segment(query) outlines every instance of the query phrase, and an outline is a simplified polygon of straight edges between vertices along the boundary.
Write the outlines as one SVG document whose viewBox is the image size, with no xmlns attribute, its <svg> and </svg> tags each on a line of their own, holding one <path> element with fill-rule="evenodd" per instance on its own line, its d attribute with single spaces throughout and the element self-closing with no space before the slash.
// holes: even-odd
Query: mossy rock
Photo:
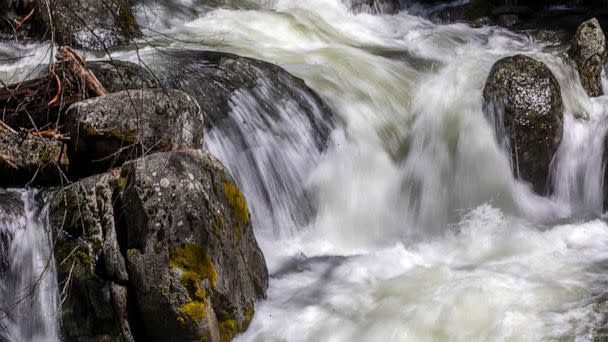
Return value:
<svg viewBox="0 0 608 342">
<path fill-rule="evenodd" d="M 128 266 L 146 335 L 169 341 L 214 340 L 227 340 L 246 329 L 252 317 L 256 300 L 264 297 L 268 281 L 268 275 L 263 256 L 254 237 L 246 201 L 228 172 L 216 158 L 197 149 L 150 155 L 125 164 L 127 179 L 124 208 L 128 233 Z"/>
</svg>

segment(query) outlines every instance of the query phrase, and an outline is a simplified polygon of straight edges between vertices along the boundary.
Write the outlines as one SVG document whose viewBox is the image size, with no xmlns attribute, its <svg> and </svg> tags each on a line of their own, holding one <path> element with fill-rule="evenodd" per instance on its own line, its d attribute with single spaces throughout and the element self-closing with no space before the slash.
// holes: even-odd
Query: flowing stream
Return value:
<svg viewBox="0 0 608 342">
<path fill-rule="evenodd" d="M 566 47 L 537 40 L 534 33 L 514 33 L 495 27 L 474 29 L 462 24 L 438 25 L 405 10 L 393 15 L 356 14 L 339 0 L 288 0 L 228 1 L 230 7 L 202 7 L 197 11 L 186 11 L 196 0 L 179 0 L 171 6 L 150 5 L 139 7 L 138 18 L 148 36 L 139 50 L 115 51 L 113 57 L 132 61 L 145 60 L 153 69 L 158 48 L 220 50 L 276 63 L 303 80 L 329 104 L 340 122 L 333 132 L 328 149 L 322 154 L 310 144 L 311 130 L 285 105 L 279 109 L 283 119 L 272 130 L 260 122 L 260 108 L 254 95 L 240 92 L 232 101 L 233 131 L 246 131 L 245 152 L 232 143 L 229 132 L 214 129 L 206 135 L 206 146 L 231 169 L 251 206 L 256 234 L 272 274 L 267 300 L 260 302 L 250 327 L 238 341 L 482 341 L 590 340 L 606 322 L 608 286 L 608 225 L 602 216 L 603 194 L 603 142 L 607 127 L 608 96 L 590 99 L 580 85 L 573 66 L 565 58 Z M 540 197 L 512 176 L 507 155 L 500 150 L 491 125 L 482 113 L 482 90 L 491 67 L 499 58 L 524 53 L 547 64 L 559 80 L 566 108 L 563 140 L 551 169 L 556 192 L 549 198 Z M 18 65 L 0 66 L 0 79 L 13 81 L 27 64 L 48 57 L 44 47 L 21 46 L 19 53 L 27 57 Z M 0 54 L 17 55 L 13 47 L 1 47 Z"/>
<path fill-rule="evenodd" d="M 45 211 L 38 207 L 35 200 L 36 191 L 3 192 L 0 190 L 0 255 L 3 259 L 0 268 L 0 275 L 2 279 L 0 286 L 0 341 L 25 341 L 48 342 L 59 341 L 57 316 L 58 292 L 53 259 L 51 255 L 51 237 L 45 217 Z"/>
</svg>

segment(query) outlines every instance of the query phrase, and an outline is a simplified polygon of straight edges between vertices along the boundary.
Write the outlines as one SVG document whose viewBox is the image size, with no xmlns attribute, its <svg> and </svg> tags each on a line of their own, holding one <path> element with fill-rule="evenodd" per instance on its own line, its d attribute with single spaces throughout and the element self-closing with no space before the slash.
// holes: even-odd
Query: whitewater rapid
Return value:
<svg viewBox="0 0 608 342">
<path fill-rule="evenodd" d="M 207 49 L 231 52 L 277 64 L 301 78 L 329 104 L 340 122 L 332 135 L 330 146 L 323 154 L 308 148 L 282 148 L 285 141 L 306 143 L 307 127 L 295 119 L 282 136 L 270 134 L 259 127 L 249 133 L 257 155 L 265 157 L 254 164 L 242 163 L 242 156 L 225 144 L 231 138 L 215 130 L 206 135 L 206 146 L 221 158 L 235 176 L 250 205 L 256 235 L 267 260 L 271 276 L 267 299 L 259 303 L 252 324 L 238 341 L 400 341 L 589 340 L 606 321 L 605 293 L 608 286 L 608 226 L 602 215 L 603 172 L 601 163 L 608 97 L 590 99 L 579 84 L 574 68 L 566 59 L 566 47 L 536 40 L 534 32 L 518 34 L 494 27 L 474 29 L 464 24 L 439 25 L 405 11 L 392 15 L 355 14 L 339 0 L 230 1 L 235 7 L 202 7 L 194 11 L 178 10 L 196 4 L 195 0 L 181 0 L 171 9 L 157 4 L 139 8 L 138 19 L 148 37 L 139 44 L 140 50 L 114 51 L 113 57 L 138 62 L 141 58 L 154 70 L 157 49 Z M 566 109 L 563 140 L 552 168 L 556 191 L 550 199 L 534 195 L 527 185 L 513 179 L 507 157 L 499 148 L 491 126 L 482 113 L 482 89 L 491 67 L 499 58 L 524 53 L 547 64 L 559 80 Z M 257 193 L 250 174 L 261 170 L 266 187 L 281 182 L 306 191 L 315 215 L 302 223 L 284 210 L 275 210 L 269 219 L 267 208 L 293 208 L 293 198 L 282 192 L 269 203 Z M 49 48 L 27 46 L 4 53 L 27 56 L 19 65 L 0 66 L 0 79 L 13 81 L 26 65 L 48 58 Z M 234 99 L 231 115 L 247 119 L 255 99 L 245 96 Z"/>
<path fill-rule="evenodd" d="M 239 341 L 354 341 L 589 340 L 604 321 L 608 227 L 602 218 L 602 146 L 605 130 L 606 98 L 589 99 L 579 84 L 572 66 L 564 61 L 565 48 L 537 41 L 532 34 L 517 34 L 497 28 L 472 29 L 463 24 L 438 25 L 404 12 L 394 15 L 353 14 L 338 0 L 281 0 L 252 9 L 215 9 L 160 30 L 167 36 L 157 36 L 154 44 L 178 48 L 222 50 L 277 63 L 305 81 L 327 101 L 343 124 L 335 130 L 329 150 L 319 159 L 311 150 L 307 175 L 300 184 L 311 192 L 317 216 L 305 226 L 295 222 L 269 228 L 254 208 L 262 199 L 244 191 L 252 207 L 256 232 L 272 274 L 267 301 L 260 303 L 253 321 Z M 556 192 L 551 199 L 535 196 L 526 185 L 513 179 L 506 155 L 499 148 L 490 124 L 483 115 L 481 91 L 491 67 L 497 59 L 522 52 L 546 63 L 559 79 L 566 107 L 564 138 L 553 167 Z M 207 141 L 208 147 L 229 165 L 238 156 L 225 150 L 214 132 Z M 255 146 L 284 160 L 292 160 L 301 169 L 302 157 L 269 145 Z M 234 169 L 241 186 L 246 190 L 248 179 L 244 170 Z M 268 171 L 267 182 L 279 181 Z M 295 131 L 306 131 L 294 121 Z M 245 115 L 235 106 L 233 114 Z M 586 116 L 588 120 L 576 120 L 574 116 Z M 291 173 L 289 166 L 278 174 Z"/>
<path fill-rule="evenodd" d="M 339 0 L 292 1 L 285 0 L 253 10 L 217 9 L 163 31 L 178 42 L 159 36 L 157 43 L 173 47 L 218 49 L 277 63 L 305 81 L 327 101 L 343 124 L 334 133 L 331 148 L 320 158 L 311 158 L 310 173 L 303 183 L 312 192 L 317 214 L 312 223 L 289 230 L 292 234 L 276 234 L 277 227 L 254 225 L 272 275 L 267 300 L 259 304 L 253 323 L 239 341 L 354 341 L 589 340 L 604 319 L 603 295 L 607 284 L 605 264 L 608 248 L 608 225 L 600 218 L 602 205 L 602 144 L 605 131 L 605 99 L 588 99 L 578 82 L 572 66 L 563 61 L 565 48 L 542 43 L 531 34 L 516 34 L 497 28 L 472 29 L 463 24 L 438 25 L 404 12 L 394 15 L 353 14 Z M 564 141 L 554 164 L 556 192 L 551 199 L 535 196 L 527 185 L 513 180 L 506 155 L 500 151 L 493 132 L 481 109 L 481 92 L 491 66 L 497 59 L 522 52 L 546 63 L 559 80 L 566 105 Z M 224 160 L 231 160 L 231 155 L 212 139 L 207 146 Z M 261 199 L 245 192 L 252 207 Z M 574 118 L 574 114 L 589 117 L 585 122 Z M 284 151 L 272 151 L 289 160 Z"/>
</svg>

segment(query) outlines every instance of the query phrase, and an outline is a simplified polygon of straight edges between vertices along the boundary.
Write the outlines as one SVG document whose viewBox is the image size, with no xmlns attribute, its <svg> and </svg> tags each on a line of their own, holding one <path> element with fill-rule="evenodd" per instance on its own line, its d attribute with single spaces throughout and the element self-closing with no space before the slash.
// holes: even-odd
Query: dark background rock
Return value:
<svg viewBox="0 0 608 342">
<path fill-rule="evenodd" d="M 194 150 L 187 152 L 160 153 L 143 158 L 123 166 L 123 174 L 128 174 L 124 206 L 128 236 L 128 264 L 130 279 L 135 289 L 145 335 L 159 341 L 218 340 L 226 341 L 247 328 L 252 317 L 256 300 L 263 298 L 269 281 L 264 259 L 255 239 L 246 202 L 222 164 L 209 154 Z"/>
<path fill-rule="evenodd" d="M 204 128 L 203 117 L 197 102 L 191 97 L 183 92 L 172 90 L 130 90 L 90 99 L 73 104 L 66 113 L 65 128 L 71 137 L 70 152 L 72 163 L 72 171 L 79 175 L 122 165 L 126 161 L 156 151 L 167 151 L 183 148 L 198 148 L 202 146 Z"/>
<path fill-rule="evenodd" d="M 589 96 L 594 97 L 599 96 L 603 94 L 601 77 L 606 58 L 606 40 L 599 22 L 595 18 L 582 23 L 578 28 L 572 41 L 571 50 L 571 54 L 577 66 L 581 83 Z"/>
<path fill-rule="evenodd" d="M 484 111 L 494 124 L 499 143 L 508 150 L 510 154 L 514 173 L 517 178 L 531 183 L 535 191 L 540 194 L 546 194 L 548 189 L 550 165 L 562 138 L 564 106 L 562 100 L 560 87 L 556 79 L 546 65 L 522 54 L 502 59 L 495 63 L 490 73 L 483 92 L 484 102 Z"/>
<path fill-rule="evenodd" d="M 39 14 L 47 28 L 54 28 L 54 39 L 60 45 L 68 45 L 72 47 L 94 50 L 106 50 L 118 45 L 127 43 L 131 40 L 142 35 L 136 22 L 129 4 L 128 0 L 51 0 L 50 18 L 47 11 L 41 10 Z"/>
</svg>

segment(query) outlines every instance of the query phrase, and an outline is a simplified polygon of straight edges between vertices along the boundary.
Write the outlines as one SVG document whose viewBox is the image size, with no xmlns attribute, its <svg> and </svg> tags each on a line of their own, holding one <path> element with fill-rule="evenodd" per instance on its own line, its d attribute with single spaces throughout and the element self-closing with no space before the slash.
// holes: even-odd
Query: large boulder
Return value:
<svg viewBox="0 0 608 342">
<path fill-rule="evenodd" d="M 157 151 L 167 151 L 183 148 L 198 148 L 202 146 L 204 128 L 202 113 L 196 101 L 185 93 L 173 90 L 149 90 L 133 90 L 120 92 L 75 103 L 66 111 L 65 128 L 69 133 L 72 140 L 70 151 L 76 172 L 87 173 L 97 169 L 105 169 L 109 167 L 118 166 L 128 160 L 136 158 L 142 154 Z"/>
<path fill-rule="evenodd" d="M 522 54 L 498 60 L 492 68 L 483 91 L 484 105 L 484 111 L 494 124 L 499 141 L 504 148 L 508 148 L 511 157 L 513 172 L 517 178 L 531 183 L 535 191 L 540 194 L 547 193 L 548 180 L 550 165 L 562 138 L 564 106 L 562 100 L 560 87 L 555 77 L 546 65 Z"/>
<path fill-rule="evenodd" d="M 124 204 L 127 231 L 128 265 L 130 281 L 134 289 L 145 335 L 160 341 L 227 341 L 247 327 L 252 317 L 256 300 L 264 297 L 268 282 L 268 276 L 264 258 L 255 239 L 245 199 L 222 164 L 209 154 L 194 150 L 190 151 L 155 154 L 126 164 L 122 170 L 127 176 Z"/>
<path fill-rule="evenodd" d="M 53 231 L 54 241 L 54 255 L 56 259 L 58 283 L 65 295 L 60 312 L 63 341 L 133 341 L 126 307 L 128 278 L 124 256 L 120 249 L 119 238 L 127 233 L 120 230 L 114 206 L 119 202 L 120 188 L 119 172 L 111 172 L 106 174 L 87 178 L 75 184 L 50 192 L 48 201 L 49 205 L 49 221 Z"/>
<path fill-rule="evenodd" d="M 46 26 L 52 30 L 55 41 L 60 45 L 68 45 L 73 47 L 94 50 L 106 50 L 115 46 L 126 43 L 142 34 L 133 15 L 128 0 L 54 0 L 49 2 L 51 8 L 47 11 L 39 11 Z"/>
<path fill-rule="evenodd" d="M 66 171 L 69 164 L 68 158 L 62 142 L 56 140 L 52 140 L 26 133 L 16 133 L 0 128 L 0 187 L 21 187 L 27 184 L 40 185 L 59 184 L 62 180 L 62 174 Z"/>
<path fill-rule="evenodd" d="M 594 97 L 599 96 L 603 94 L 601 79 L 601 75 L 606 57 L 606 43 L 605 36 L 597 19 L 594 18 L 582 23 L 578 28 L 572 41 L 570 52 L 577 66 L 581 83 L 589 96 Z"/>
</svg>

